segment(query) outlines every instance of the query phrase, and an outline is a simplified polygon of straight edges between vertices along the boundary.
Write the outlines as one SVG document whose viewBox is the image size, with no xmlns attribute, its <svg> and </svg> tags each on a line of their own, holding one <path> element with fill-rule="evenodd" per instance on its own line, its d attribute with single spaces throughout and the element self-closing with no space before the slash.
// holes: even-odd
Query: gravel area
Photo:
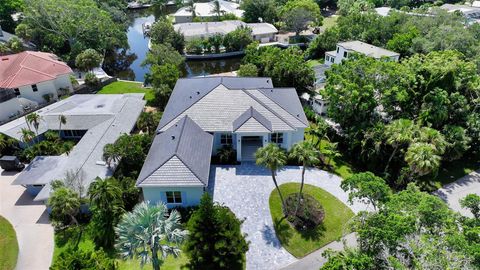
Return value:
<svg viewBox="0 0 480 270">
<path fill-rule="evenodd" d="M 242 226 L 242 231 L 247 234 L 247 239 L 250 243 L 247 255 L 247 270 L 279 269 L 297 261 L 298 260 L 282 247 L 275 233 L 269 209 L 269 197 L 271 192 L 275 187 L 269 171 L 252 163 L 235 166 L 212 166 L 210 176 L 209 191 L 213 196 L 214 200 L 227 206 L 235 213 L 238 218 L 245 220 Z M 347 202 L 349 196 L 340 187 L 341 177 L 316 169 L 308 169 L 305 176 L 305 183 L 317 186 L 332 194 L 351 208 L 354 213 L 368 209 L 367 205 L 357 202 L 351 205 Z M 301 167 L 290 166 L 277 173 L 278 184 L 301 181 Z"/>
</svg>

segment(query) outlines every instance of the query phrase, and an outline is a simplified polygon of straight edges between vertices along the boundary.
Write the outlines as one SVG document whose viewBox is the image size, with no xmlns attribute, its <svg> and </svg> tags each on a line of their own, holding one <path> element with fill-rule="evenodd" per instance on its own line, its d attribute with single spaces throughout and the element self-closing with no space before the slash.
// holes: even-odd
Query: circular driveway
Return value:
<svg viewBox="0 0 480 270">
<path fill-rule="evenodd" d="M 298 260 L 282 247 L 280 242 L 276 236 L 269 209 L 269 197 L 271 192 L 275 187 L 269 171 L 252 163 L 233 166 L 212 166 L 210 174 L 209 191 L 213 196 L 213 200 L 227 206 L 236 214 L 237 218 L 245 220 L 242 226 L 242 232 L 247 233 L 247 240 L 250 241 L 249 249 L 246 255 L 247 259 L 247 270 L 280 269 Z M 348 194 L 340 188 L 341 178 L 333 174 L 317 169 L 308 169 L 305 175 L 305 183 L 320 187 L 333 195 L 352 209 L 354 213 L 368 209 L 367 205 L 357 202 L 352 205 L 348 203 Z M 301 181 L 301 167 L 289 166 L 277 173 L 277 180 L 279 185 L 284 183 Z"/>
<path fill-rule="evenodd" d="M 0 215 L 6 218 L 13 226 L 16 232 L 19 247 L 19 251 L 16 270 L 48 270 L 52 260 L 54 244 L 54 232 L 53 228 L 50 224 L 46 210 L 46 206 L 40 202 L 34 202 L 32 197 L 26 192 L 24 187 L 11 184 L 19 173 L 5 172 L 0 168 Z"/>
</svg>

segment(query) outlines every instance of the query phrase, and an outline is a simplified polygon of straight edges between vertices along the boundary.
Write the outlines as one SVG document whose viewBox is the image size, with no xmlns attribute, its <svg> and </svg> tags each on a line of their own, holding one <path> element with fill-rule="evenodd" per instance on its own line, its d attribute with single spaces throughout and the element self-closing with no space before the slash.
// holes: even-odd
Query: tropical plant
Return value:
<svg viewBox="0 0 480 270">
<path fill-rule="evenodd" d="M 191 12 L 192 19 L 193 18 L 197 17 L 196 16 L 195 8 L 195 4 L 194 0 L 189 0 L 185 2 L 184 3 L 184 4 L 186 8 L 187 11 Z"/>
<path fill-rule="evenodd" d="M 468 194 L 467 196 L 460 200 L 460 203 L 463 208 L 468 208 L 476 219 L 480 219 L 480 196 L 476 194 Z"/>
<path fill-rule="evenodd" d="M 397 152 L 400 146 L 407 144 L 408 145 L 413 139 L 414 135 L 417 130 L 417 126 L 411 120 L 407 119 L 398 119 L 386 126 L 385 130 L 385 134 L 387 138 L 387 143 L 393 146 L 393 150 L 387 162 L 384 172 L 387 173 L 390 164 L 393 158 Z"/>
<path fill-rule="evenodd" d="M 34 112 L 35 113 L 31 113 L 24 117 L 27 122 L 29 127 L 31 126 L 29 125 L 33 125 L 33 126 L 35 130 L 35 134 L 37 138 L 37 143 L 38 141 L 38 131 L 40 123 L 40 122 L 42 118 L 41 116 Z"/>
<path fill-rule="evenodd" d="M 22 128 L 19 133 L 21 134 L 21 141 L 22 139 L 23 143 L 28 144 L 33 141 L 33 140 L 35 137 L 35 133 L 32 131 L 28 129 Z"/>
<path fill-rule="evenodd" d="M 92 214 L 92 219 L 90 224 L 92 231 L 93 239 L 97 246 L 102 248 L 109 249 L 113 247 L 115 240 L 115 228 L 123 212 L 122 192 L 115 179 L 102 179 L 97 177 L 94 182 L 90 185 L 88 193 L 90 200 L 90 207 Z"/>
<path fill-rule="evenodd" d="M 258 69 L 254 64 L 248 63 L 249 64 L 240 65 L 238 72 L 237 70 L 237 75 L 241 77 L 257 77 L 258 75 Z"/>
<path fill-rule="evenodd" d="M 62 251 L 56 258 L 50 268 L 52 270 L 80 269 L 111 270 L 118 269 L 115 262 L 115 259 L 110 258 L 103 250 L 92 251 L 88 251 L 83 249 L 77 249 L 69 247 Z"/>
<path fill-rule="evenodd" d="M 411 171 L 418 176 L 423 176 L 437 171 L 440 165 L 441 157 L 437 153 L 435 148 L 432 144 L 424 143 L 413 143 L 408 149 L 405 155 L 405 160 L 408 164 Z"/>
<path fill-rule="evenodd" d="M 303 141 L 295 144 L 292 148 L 290 153 L 290 157 L 295 159 L 302 164 L 301 181 L 300 189 L 297 197 L 297 204 L 295 209 L 294 216 L 296 216 L 298 209 L 303 198 L 303 191 L 305 176 L 305 172 L 306 168 L 314 165 L 319 162 L 319 151 L 311 141 Z"/>
<path fill-rule="evenodd" d="M 80 199 L 78 194 L 72 190 L 64 186 L 62 186 L 53 190 L 53 192 L 48 200 L 47 204 L 50 209 L 50 219 L 55 227 L 60 228 L 66 227 L 73 223 L 78 227 L 79 223 L 76 216 L 79 212 L 80 208 Z"/>
<path fill-rule="evenodd" d="M 234 164 L 236 160 L 236 150 L 230 145 L 224 145 L 223 147 L 219 149 L 216 155 L 218 158 L 218 162 L 221 164 Z"/>
<path fill-rule="evenodd" d="M 144 132 L 148 134 L 153 134 L 157 126 L 161 116 L 161 113 L 147 112 L 142 112 L 139 117 L 136 124 L 137 124 L 137 128 Z"/>
<path fill-rule="evenodd" d="M 265 146 L 258 149 L 255 154 L 256 164 L 264 167 L 270 170 L 271 172 L 272 179 L 274 183 L 282 203 L 282 208 L 284 215 L 287 215 L 286 210 L 286 206 L 284 198 L 279 188 L 276 177 L 276 172 L 282 168 L 286 164 L 287 158 L 285 153 L 277 144 L 273 143 L 269 143 L 269 144 Z"/>
<path fill-rule="evenodd" d="M 89 71 L 91 72 L 95 67 L 99 67 L 100 64 L 102 60 L 102 57 L 96 50 L 92 49 L 87 49 L 82 52 L 76 56 L 75 60 L 75 64 L 78 69 L 82 71 Z"/>
<path fill-rule="evenodd" d="M 238 220 L 228 207 L 218 204 L 214 204 L 212 199 L 208 193 L 204 193 L 200 201 L 199 207 L 191 216 L 187 224 L 190 234 L 188 240 L 185 245 L 185 251 L 189 258 L 189 262 L 187 266 L 191 269 L 225 269 L 240 270 L 244 269 L 245 258 L 245 254 L 248 249 L 248 244 L 244 236 L 241 232 L 241 227 L 242 221 Z"/>
<path fill-rule="evenodd" d="M 221 8 L 221 6 L 218 0 L 214 0 L 213 2 L 213 6 L 212 13 L 216 14 L 217 16 L 217 20 L 220 20 L 221 16 L 225 13 Z"/>
<path fill-rule="evenodd" d="M 154 270 L 160 270 L 160 267 L 166 257 L 170 255 L 177 257 L 181 252 L 179 246 L 187 236 L 188 231 L 181 229 L 180 219 L 180 215 L 176 210 L 172 210 L 169 214 L 165 204 L 150 205 L 146 202 L 142 202 L 134 208 L 132 212 L 124 214 L 121 220 L 115 229 L 118 236 L 116 246 L 117 249 L 123 258 L 128 258 L 139 257 L 142 268 L 147 262 L 151 261 Z"/>
</svg>

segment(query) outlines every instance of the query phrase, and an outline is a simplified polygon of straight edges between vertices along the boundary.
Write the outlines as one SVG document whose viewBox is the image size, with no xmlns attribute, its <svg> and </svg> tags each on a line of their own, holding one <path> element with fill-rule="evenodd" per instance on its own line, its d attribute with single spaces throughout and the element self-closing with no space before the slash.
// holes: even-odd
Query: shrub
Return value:
<svg viewBox="0 0 480 270">
<path fill-rule="evenodd" d="M 235 149 L 230 145 L 224 145 L 221 149 L 220 148 L 215 156 L 214 161 L 214 162 L 220 164 L 236 164 L 236 156 L 237 154 Z"/>
<path fill-rule="evenodd" d="M 49 103 L 54 97 L 55 96 L 51 93 L 49 93 L 42 95 L 42 96 L 46 103 Z"/>
<path fill-rule="evenodd" d="M 108 270 L 115 270 L 116 268 L 115 260 L 108 258 L 107 254 L 103 250 L 93 251 L 87 251 L 80 249 L 75 249 L 69 247 L 61 253 L 49 269 L 54 270 L 77 269 L 85 269 Z"/>
<path fill-rule="evenodd" d="M 286 199 L 286 210 L 288 214 L 288 221 L 298 230 L 306 230 L 314 228 L 322 223 L 325 217 L 325 212 L 321 204 L 313 197 L 307 194 L 302 194 L 302 198 L 296 214 L 295 216 L 295 211 L 297 207 L 298 194 L 294 193 L 289 195 Z"/>
<path fill-rule="evenodd" d="M 253 40 L 251 34 L 252 30 L 250 28 L 246 27 L 240 27 L 235 30 L 225 35 L 223 40 L 223 44 L 227 52 L 240 51 L 244 50 L 249 44 L 253 42 Z"/>
<path fill-rule="evenodd" d="M 189 41 L 188 41 L 186 45 L 186 52 L 190 54 L 195 54 L 199 55 L 203 53 L 203 43 L 201 39 L 193 39 Z"/>
<path fill-rule="evenodd" d="M 241 65 L 237 73 L 239 77 L 257 77 L 258 75 L 258 68 L 253 64 L 249 63 L 247 64 Z"/>
<path fill-rule="evenodd" d="M 226 269 L 239 270 L 244 269 L 245 254 L 248 249 L 248 244 L 240 229 L 242 221 L 238 220 L 228 207 L 222 205 L 214 204 L 212 199 L 208 193 L 205 193 L 202 198 L 198 209 L 192 215 L 187 225 L 190 235 L 185 246 L 185 251 L 190 260 L 188 265 L 189 269 Z"/>
<path fill-rule="evenodd" d="M 86 85 L 89 86 L 95 86 L 99 84 L 99 79 L 93 73 L 89 72 L 90 73 L 86 73 L 84 80 Z"/>
</svg>

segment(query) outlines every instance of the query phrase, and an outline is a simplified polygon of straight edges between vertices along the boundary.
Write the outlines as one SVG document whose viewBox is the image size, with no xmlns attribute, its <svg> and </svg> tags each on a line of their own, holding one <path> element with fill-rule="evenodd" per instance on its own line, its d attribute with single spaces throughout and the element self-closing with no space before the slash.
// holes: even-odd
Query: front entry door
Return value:
<svg viewBox="0 0 480 270">
<path fill-rule="evenodd" d="M 261 136 L 242 136 L 242 138 L 241 143 L 242 143 L 241 147 L 242 157 L 242 161 L 255 161 L 255 153 L 257 149 L 263 146 L 263 141 L 262 143 L 263 137 Z"/>
</svg>

